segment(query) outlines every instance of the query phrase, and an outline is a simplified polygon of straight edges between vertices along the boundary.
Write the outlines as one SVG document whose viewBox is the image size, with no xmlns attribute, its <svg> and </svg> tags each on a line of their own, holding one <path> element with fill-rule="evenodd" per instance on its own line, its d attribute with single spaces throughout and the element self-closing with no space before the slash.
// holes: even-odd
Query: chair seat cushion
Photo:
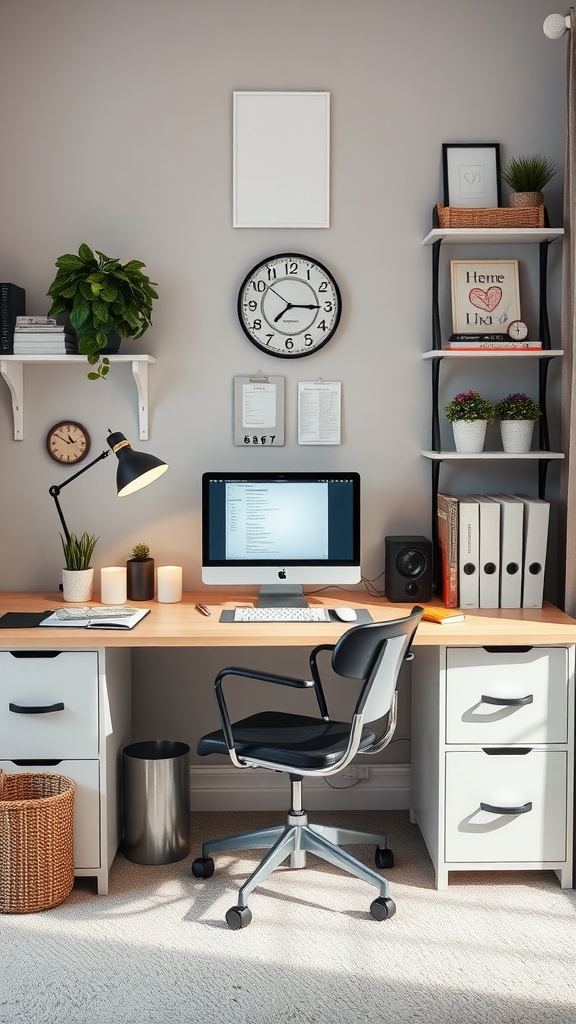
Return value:
<svg viewBox="0 0 576 1024">
<path fill-rule="evenodd" d="M 240 758 L 263 760 L 301 769 L 316 769 L 329 768 L 340 759 L 347 747 L 350 733 L 350 723 L 327 722 L 322 719 L 279 712 L 263 712 L 248 717 L 232 725 L 236 752 Z M 227 754 L 228 750 L 222 731 L 218 730 L 201 737 L 196 751 L 203 756 L 211 754 Z M 364 727 L 359 748 L 360 752 L 368 750 L 375 741 L 375 733 Z"/>
</svg>

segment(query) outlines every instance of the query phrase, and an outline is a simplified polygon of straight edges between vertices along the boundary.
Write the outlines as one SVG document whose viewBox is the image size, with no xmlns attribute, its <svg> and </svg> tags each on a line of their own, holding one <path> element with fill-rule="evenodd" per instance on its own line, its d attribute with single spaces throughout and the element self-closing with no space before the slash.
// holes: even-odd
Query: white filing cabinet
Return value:
<svg viewBox="0 0 576 1024">
<path fill-rule="evenodd" d="M 74 870 L 76 876 L 96 876 L 98 894 L 107 893 L 109 869 L 117 850 L 121 835 L 120 766 L 122 748 L 131 739 L 131 680 L 130 649 L 98 649 L 91 650 L 36 650 L 0 651 L 0 767 L 7 773 L 39 771 L 50 771 L 69 776 L 77 783 L 74 817 Z"/>
<path fill-rule="evenodd" d="M 411 818 L 419 825 L 435 867 L 437 889 L 447 888 L 449 871 L 553 869 L 564 889 L 572 886 L 574 731 L 574 646 L 539 647 L 415 647 L 412 668 L 412 727 Z"/>
</svg>

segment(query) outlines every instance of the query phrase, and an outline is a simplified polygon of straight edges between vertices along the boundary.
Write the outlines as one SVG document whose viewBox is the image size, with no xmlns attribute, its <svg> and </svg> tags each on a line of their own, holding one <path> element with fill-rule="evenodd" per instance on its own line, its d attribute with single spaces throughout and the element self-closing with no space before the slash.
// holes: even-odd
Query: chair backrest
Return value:
<svg viewBox="0 0 576 1024">
<path fill-rule="evenodd" d="M 336 645 L 332 654 L 332 668 L 339 675 L 364 681 L 354 712 L 362 716 L 365 723 L 376 721 L 387 715 L 391 707 L 402 663 L 408 653 L 424 609 L 416 605 L 408 616 L 382 623 L 371 623 L 353 627 L 342 636 Z"/>
</svg>

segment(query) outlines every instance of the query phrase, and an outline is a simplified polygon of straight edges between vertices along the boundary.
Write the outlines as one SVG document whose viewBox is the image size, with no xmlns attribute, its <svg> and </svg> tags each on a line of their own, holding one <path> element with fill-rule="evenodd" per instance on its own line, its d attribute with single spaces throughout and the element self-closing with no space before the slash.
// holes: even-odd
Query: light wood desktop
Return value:
<svg viewBox="0 0 576 1024">
<path fill-rule="evenodd" d="M 254 594 L 206 591 L 185 593 L 181 603 L 131 602 L 136 606 L 150 608 L 150 613 L 131 631 L 73 629 L 69 628 L 35 628 L 1 629 L 0 646 L 5 649 L 41 648 L 148 647 L 212 647 L 305 646 L 334 642 L 350 625 L 342 623 L 229 623 L 219 621 L 221 610 L 254 603 Z M 576 643 L 576 620 L 548 603 L 541 609 L 503 609 L 466 611 L 464 622 L 442 625 L 422 621 L 415 636 L 415 646 L 540 645 Z M 412 605 L 390 603 L 384 599 L 365 596 L 359 591 L 330 590 L 318 595 L 306 595 L 308 603 L 333 608 L 340 606 L 367 609 L 375 621 L 383 621 L 407 614 Z M 38 611 L 54 609 L 65 604 L 60 594 L 45 592 L 26 593 L 5 592 L 0 594 L 0 615 L 10 611 Z M 208 618 L 194 608 L 197 603 L 204 603 L 211 613 Z M 99 603 L 96 594 L 93 603 Z"/>
</svg>

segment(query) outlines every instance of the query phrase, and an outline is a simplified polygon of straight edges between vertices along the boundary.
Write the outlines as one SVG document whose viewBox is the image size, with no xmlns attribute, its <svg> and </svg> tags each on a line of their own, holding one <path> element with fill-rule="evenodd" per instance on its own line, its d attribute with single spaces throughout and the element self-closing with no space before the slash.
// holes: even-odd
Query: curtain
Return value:
<svg viewBox="0 0 576 1024">
<path fill-rule="evenodd" d="M 574 357 L 574 340 L 576 336 L 576 92 L 576 8 L 570 8 L 569 15 L 571 23 L 569 33 L 567 63 L 567 129 L 563 224 L 565 233 L 563 240 L 562 318 L 562 345 L 564 352 L 563 363 L 561 407 L 562 411 L 561 450 L 565 453 L 562 471 L 560 501 L 560 538 L 559 551 L 566 554 L 561 560 L 565 565 L 563 582 L 564 598 L 564 609 L 569 614 L 576 617 L 576 373 L 576 363 Z"/>
</svg>

